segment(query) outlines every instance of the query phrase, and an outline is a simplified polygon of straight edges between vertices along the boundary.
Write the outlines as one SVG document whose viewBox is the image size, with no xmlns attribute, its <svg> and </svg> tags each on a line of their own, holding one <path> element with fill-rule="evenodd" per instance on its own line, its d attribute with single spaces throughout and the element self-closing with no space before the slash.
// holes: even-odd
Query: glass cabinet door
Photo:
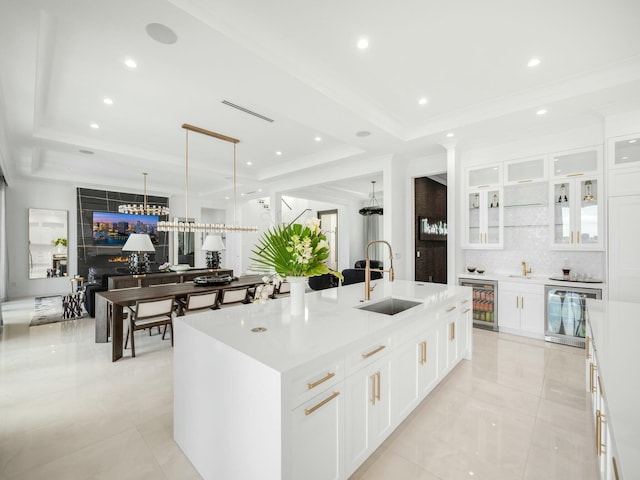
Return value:
<svg viewBox="0 0 640 480">
<path fill-rule="evenodd" d="M 577 219 L 579 223 L 576 227 L 576 241 L 581 244 L 598 244 L 599 240 L 598 195 L 598 181 L 594 179 L 580 181 L 580 193 L 579 197 L 580 211 Z"/>
<path fill-rule="evenodd" d="M 467 240 L 469 245 L 476 245 L 480 243 L 480 223 L 481 219 L 480 210 L 480 192 L 473 192 L 469 194 L 468 203 L 468 219 L 467 232 L 468 237 Z"/>
<path fill-rule="evenodd" d="M 536 181 L 542 181 L 547 179 L 546 167 L 547 165 L 547 157 L 543 156 L 538 158 L 525 160 L 511 161 L 505 162 L 505 184 L 507 185 L 533 182 Z"/>
<path fill-rule="evenodd" d="M 501 214 L 500 216 L 501 208 L 501 196 L 499 190 L 492 190 L 487 193 L 486 202 L 487 219 L 485 243 L 493 245 L 497 245 L 501 243 Z"/>
<path fill-rule="evenodd" d="M 554 239 L 553 243 L 557 245 L 568 245 L 573 243 L 573 233 L 571 223 L 571 182 L 564 182 L 562 183 L 556 183 L 553 190 L 554 194 L 554 217 L 553 230 Z"/>
</svg>

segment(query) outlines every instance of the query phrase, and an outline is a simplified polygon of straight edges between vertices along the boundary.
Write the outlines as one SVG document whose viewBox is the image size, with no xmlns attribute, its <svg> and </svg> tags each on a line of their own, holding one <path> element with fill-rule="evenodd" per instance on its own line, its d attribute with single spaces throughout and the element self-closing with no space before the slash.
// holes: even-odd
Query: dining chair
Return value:
<svg viewBox="0 0 640 480">
<path fill-rule="evenodd" d="M 357 283 L 365 282 L 365 270 L 361 269 L 344 269 L 342 272 L 343 278 L 342 285 L 344 286 L 352 284 Z M 370 273 L 370 279 L 373 280 L 383 278 L 382 272 L 372 271 Z"/>
<path fill-rule="evenodd" d="M 276 297 L 280 296 L 289 295 L 290 293 L 290 288 L 291 284 L 289 282 L 283 281 L 281 282 L 280 282 L 276 289 L 275 294 Z"/>
<path fill-rule="evenodd" d="M 237 287 L 235 288 L 230 288 L 222 289 L 220 294 L 220 298 L 218 302 L 218 307 L 239 303 L 250 303 L 249 291 L 249 287 Z"/>
<path fill-rule="evenodd" d="M 217 309 L 218 291 L 203 291 L 205 292 L 192 293 L 188 294 L 186 299 L 177 299 L 178 313 L 179 316 L 183 316 L 187 313 L 207 309 Z"/>
<path fill-rule="evenodd" d="M 131 343 L 132 357 L 135 357 L 135 342 L 134 331 L 164 326 L 164 331 L 161 338 L 164 340 L 166 333 L 167 326 L 171 327 L 171 344 L 173 348 L 174 341 L 172 317 L 174 310 L 174 296 L 168 296 L 159 298 L 137 301 L 134 308 L 130 307 L 131 311 L 125 344 L 126 349 L 130 339 Z"/>
</svg>

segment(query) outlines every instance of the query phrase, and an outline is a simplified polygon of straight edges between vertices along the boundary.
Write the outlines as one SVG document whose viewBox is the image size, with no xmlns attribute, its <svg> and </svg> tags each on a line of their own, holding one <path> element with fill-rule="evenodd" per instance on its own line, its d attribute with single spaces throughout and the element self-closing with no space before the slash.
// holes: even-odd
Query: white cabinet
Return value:
<svg viewBox="0 0 640 480">
<path fill-rule="evenodd" d="M 292 444 L 291 466 L 292 478 L 297 479 L 338 480 L 344 477 L 343 455 L 344 421 L 344 407 L 343 382 L 339 382 L 292 411 L 291 418 L 291 435 L 295 440 Z"/>
<path fill-rule="evenodd" d="M 637 242 L 640 237 L 640 222 L 637 221 L 640 210 L 640 194 L 631 196 L 615 197 L 610 198 L 608 203 L 609 215 L 609 246 L 608 250 L 609 286 L 608 290 L 609 300 L 637 302 L 640 289 L 640 255 Z"/>
<path fill-rule="evenodd" d="M 392 395 L 392 403 L 397 424 L 408 415 L 436 384 L 438 379 L 437 356 L 438 348 L 436 328 L 432 328 L 398 347 L 394 355 L 393 370 L 395 383 Z"/>
<path fill-rule="evenodd" d="M 634 134 L 621 137 L 616 137 L 609 140 L 609 144 L 608 157 L 609 161 L 608 182 L 608 194 L 611 198 L 613 196 L 636 195 L 640 194 L 640 134 Z"/>
<path fill-rule="evenodd" d="M 603 195 L 601 187 L 602 183 L 599 176 L 585 176 L 552 182 L 550 190 L 551 194 L 550 203 L 553 207 L 550 229 L 552 249 L 567 249 L 600 250 L 604 249 L 603 232 Z"/>
<path fill-rule="evenodd" d="M 590 147 L 561 152 L 554 153 L 550 155 L 550 167 L 551 177 L 556 178 L 572 178 L 587 175 L 597 175 L 602 173 L 602 148 L 598 146 Z"/>
<path fill-rule="evenodd" d="M 541 156 L 524 159 L 504 161 L 505 176 L 504 185 L 517 185 L 521 184 L 548 180 L 547 170 L 548 158 L 546 154 Z"/>
<path fill-rule="evenodd" d="M 541 285 L 531 285 L 514 282 L 499 282 L 499 313 L 498 317 L 499 325 L 499 329 L 508 333 L 514 333 L 544 339 L 544 287 Z"/>
<path fill-rule="evenodd" d="M 466 233 L 465 244 L 466 248 L 471 248 L 498 249 L 503 247 L 503 219 L 502 188 L 500 187 L 486 189 L 477 189 L 469 190 L 467 195 L 466 214 Z"/>
<path fill-rule="evenodd" d="M 384 440 L 392 430 L 390 387 L 391 377 L 390 356 L 385 355 L 370 365 L 348 377 L 345 382 L 346 401 L 345 410 L 346 418 L 345 447 L 347 476 L 351 475 Z"/>
<path fill-rule="evenodd" d="M 499 162 L 494 164 L 486 165 L 466 169 L 466 184 L 467 188 L 485 188 L 493 186 L 498 186 L 502 184 L 502 166 Z"/>
</svg>

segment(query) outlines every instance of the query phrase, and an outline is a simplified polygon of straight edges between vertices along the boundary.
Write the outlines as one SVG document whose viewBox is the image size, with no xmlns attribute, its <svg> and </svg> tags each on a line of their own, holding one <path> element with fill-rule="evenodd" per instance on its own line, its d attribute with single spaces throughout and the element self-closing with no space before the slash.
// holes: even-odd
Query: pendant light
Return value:
<svg viewBox="0 0 640 480">
<path fill-rule="evenodd" d="M 143 204 L 124 204 L 118 206 L 118 212 L 120 213 L 140 215 L 152 215 L 163 216 L 169 214 L 169 209 L 167 206 L 155 205 L 147 205 L 147 177 L 148 173 L 144 172 L 143 174 L 144 182 L 144 191 Z"/>
<path fill-rule="evenodd" d="M 375 196 L 375 185 L 376 181 L 372 181 L 372 197 L 369 203 L 369 205 L 359 210 L 359 213 L 364 216 L 375 215 L 383 215 L 383 209 L 378 203 Z"/>
<path fill-rule="evenodd" d="M 254 232 L 258 230 L 257 226 L 241 226 L 237 224 L 237 214 L 236 159 L 236 146 L 240 141 L 237 139 L 185 123 L 181 126 L 185 131 L 186 136 L 185 143 L 185 221 L 180 221 L 176 218 L 172 221 L 158 221 L 158 231 L 173 232 L 231 232 L 235 231 L 242 232 Z M 234 221 L 232 225 L 222 224 L 212 224 L 192 222 L 188 221 L 188 188 L 189 174 L 188 170 L 189 160 L 189 133 L 190 131 L 213 137 L 233 144 L 233 177 L 234 199 Z"/>
</svg>

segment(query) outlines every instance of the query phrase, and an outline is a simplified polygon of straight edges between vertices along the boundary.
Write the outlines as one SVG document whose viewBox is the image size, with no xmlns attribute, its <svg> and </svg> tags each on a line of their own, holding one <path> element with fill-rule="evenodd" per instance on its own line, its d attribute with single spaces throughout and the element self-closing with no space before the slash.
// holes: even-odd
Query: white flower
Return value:
<svg viewBox="0 0 640 480">
<path fill-rule="evenodd" d="M 320 220 L 316 218 L 308 218 L 305 225 L 315 234 L 318 234 L 320 230 Z"/>
<path fill-rule="evenodd" d="M 317 251 L 324 248 L 329 248 L 329 246 L 328 242 L 324 240 L 320 240 L 317 245 L 315 249 L 315 251 Z"/>
</svg>

